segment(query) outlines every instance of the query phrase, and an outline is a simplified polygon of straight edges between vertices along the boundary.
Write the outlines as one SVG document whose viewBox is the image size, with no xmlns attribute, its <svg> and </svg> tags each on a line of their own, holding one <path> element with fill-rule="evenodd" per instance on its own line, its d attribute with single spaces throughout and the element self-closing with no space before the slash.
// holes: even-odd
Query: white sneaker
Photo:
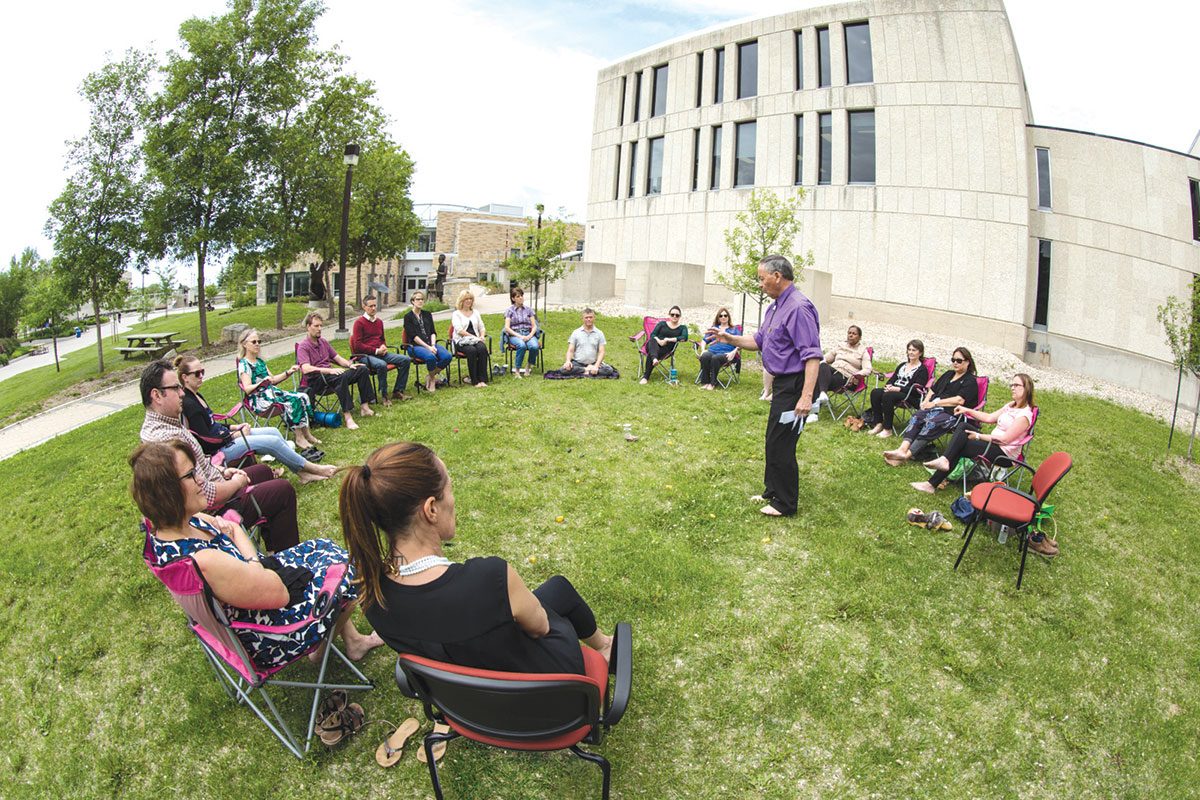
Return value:
<svg viewBox="0 0 1200 800">
<path fill-rule="evenodd" d="M 818 397 L 814 404 L 814 408 L 818 408 L 822 405 L 829 406 L 829 398 L 826 392 L 822 392 Z"/>
<path fill-rule="evenodd" d="M 806 424 L 811 424 L 815 423 L 819 421 L 819 414 L 814 410 L 806 417 Z"/>
</svg>

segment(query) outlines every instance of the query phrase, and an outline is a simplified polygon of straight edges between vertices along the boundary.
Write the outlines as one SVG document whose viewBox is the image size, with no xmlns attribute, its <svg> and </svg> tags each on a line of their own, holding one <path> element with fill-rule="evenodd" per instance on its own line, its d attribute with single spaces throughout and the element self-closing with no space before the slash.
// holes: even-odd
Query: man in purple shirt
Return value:
<svg viewBox="0 0 1200 800">
<path fill-rule="evenodd" d="M 296 355 L 307 385 L 320 395 L 336 392 L 347 429 L 358 429 L 351 413 L 353 405 L 350 384 L 357 383 L 360 396 L 360 415 L 365 416 L 374 416 L 369 404 L 376 399 L 370 371 L 365 365 L 353 363 L 336 353 L 328 341 L 322 338 L 323 317 L 317 312 L 310 312 L 305 319 L 307 336 L 297 347 Z"/>
<path fill-rule="evenodd" d="M 766 312 L 762 326 L 753 336 L 732 334 L 709 329 L 716 339 L 744 349 L 761 351 L 763 368 L 775 376 L 774 391 L 766 431 L 764 493 L 752 499 L 768 501 L 760 512 L 768 516 L 790 516 L 796 513 L 798 504 L 799 474 L 796 458 L 796 446 L 803 421 L 811 411 L 820 362 L 823 358 L 819 337 L 818 314 L 811 301 L 795 288 L 793 267 L 782 255 L 771 255 L 762 259 L 758 267 L 758 281 L 763 292 L 774 300 Z M 799 423 L 781 423 L 780 418 L 786 412 L 793 412 Z"/>
</svg>

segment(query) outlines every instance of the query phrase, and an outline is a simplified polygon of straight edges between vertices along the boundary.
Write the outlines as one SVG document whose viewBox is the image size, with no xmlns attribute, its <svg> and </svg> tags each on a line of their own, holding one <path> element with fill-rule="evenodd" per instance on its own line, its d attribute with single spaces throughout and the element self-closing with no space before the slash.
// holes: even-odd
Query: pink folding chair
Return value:
<svg viewBox="0 0 1200 800">
<path fill-rule="evenodd" d="M 282 627 L 230 621 L 222 604 L 216 599 L 192 557 L 184 556 L 160 566 L 155 561 L 149 520 L 143 520 L 142 529 L 145 534 L 143 556 L 148 568 L 164 585 L 185 614 L 188 626 L 196 636 L 205 655 L 229 697 L 247 705 L 293 755 L 300 759 L 309 750 L 322 690 L 370 690 L 374 686 L 333 643 L 337 615 L 345 608 L 338 596 L 347 565 L 336 565 L 328 570 L 313 611 L 307 619 Z M 238 629 L 285 635 L 322 618 L 328 618 L 328 632 L 322 640 L 286 664 L 264 669 L 255 663 L 237 635 Z M 303 745 L 282 717 L 267 690 L 268 685 L 312 690 L 312 701 Z M 307 654 L 323 644 L 325 648 L 315 681 L 276 680 L 273 675 L 292 664 L 305 662 Z M 337 656 L 361 683 L 349 684 L 327 683 L 325 679 L 331 653 Z M 271 719 L 254 700 L 256 693 L 270 714 Z"/>
<path fill-rule="evenodd" d="M 649 358 L 648 347 L 653 331 L 659 322 L 666 321 L 666 318 L 644 316 L 643 321 L 643 329 L 633 336 L 627 337 L 637 350 L 639 366 L 636 378 L 640 379 L 645 373 L 646 358 Z M 654 370 L 664 381 L 670 381 L 670 369 L 676 368 L 675 357 L 682 345 L 691 345 L 694 351 L 699 355 L 699 346 L 696 342 L 688 341 L 677 343 L 668 357 L 655 365 Z"/>
<path fill-rule="evenodd" d="M 900 430 L 904 428 L 911 418 L 913 412 L 917 409 L 924 396 L 932 387 L 936 379 L 936 372 L 937 360 L 933 357 L 926 357 L 921 360 L 927 371 L 927 379 L 924 386 L 916 397 L 909 401 L 902 402 L 896 406 L 896 429 Z M 892 372 L 883 377 L 890 380 Z"/>
<path fill-rule="evenodd" d="M 866 376 L 858 376 L 853 383 L 849 382 L 840 389 L 827 391 L 829 399 L 827 406 L 829 413 L 834 421 L 839 420 L 849 412 L 853 411 L 855 416 L 862 417 L 863 413 L 862 402 L 866 396 L 867 385 Z M 874 352 L 873 347 L 867 347 L 868 358 L 873 362 Z"/>
</svg>

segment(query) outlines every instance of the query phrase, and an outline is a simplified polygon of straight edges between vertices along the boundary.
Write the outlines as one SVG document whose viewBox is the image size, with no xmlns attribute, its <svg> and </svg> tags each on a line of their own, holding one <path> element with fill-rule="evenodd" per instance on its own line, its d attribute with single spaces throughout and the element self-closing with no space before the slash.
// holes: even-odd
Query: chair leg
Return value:
<svg viewBox="0 0 1200 800">
<path fill-rule="evenodd" d="M 973 517 L 964 530 L 963 536 L 965 540 L 963 546 L 955 563 L 953 569 L 956 570 L 961 562 L 970 543 L 973 536 L 974 531 L 978 524 L 980 516 L 978 511 Z"/>
<path fill-rule="evenodd" d="M 1029 544 L 1029 530 L 1027 528 L 1022 529 L 1021 548 L 1021 558 L 1016 587 L 1019 590 L 1021 586 Z"/>
<path fill-rule="evenodd" d="M 608 761 L 600 755 L 584 751 L 577 745 L 573 745 L 569 748 L 575 755 L 585 760 L 595 763 L 600 766 L 603 775 L 602 792 L 602 800 L 608 800 L 610 787 L 610 773 L 611 769 Z"/>
<path fill-rule="evenodd" d="M 436 800 L 444 800 L 444 795 L 441 788 L 436 762 L 433 753 L 433 749 L 436 744 L 443 741 L 448 742 L 460 735 L 452 730 L 448 733 L 442 734 L 432 732 L 426 735 L 423 744 Z"/>
</svg>

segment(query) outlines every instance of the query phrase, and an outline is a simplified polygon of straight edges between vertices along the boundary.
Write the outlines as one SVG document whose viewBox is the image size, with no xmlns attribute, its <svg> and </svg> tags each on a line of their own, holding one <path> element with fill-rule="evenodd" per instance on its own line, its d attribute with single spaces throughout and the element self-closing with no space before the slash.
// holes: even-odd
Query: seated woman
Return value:
<svg viewBox="0 0 1200 800">
<path fill-rule="evenodd" d="M 933 440 L 953 429 L 959 418 L 950 411 L 959 405 L 973 408 L 978 402 L 978 389 L 973 358 L 969 350 L 964 347 L 958 347 L 951 358 L 952 368 L 941 375 L 925 396 L 905 431 L 899 448 L 884 452 L 883 457 L 890 466 L 899 466 L 910 459 L 913 452 L 919 452 Z"/>
<path fill-rule="evenodd" d="M 647 384 L 655 366 L 672 355 L 678 342 L 688 341 L 688 326 L 681 323 L 681 310 L 678 306 L 674 306 L 669 310 L 668 319 L 658 322 L 651 334 L 646 346 L 646 355 L 643 375 L 639 383 L 643 385 Z"/>
<path fill-rule="evenodd" d="M 128 459 L 133 472 L 131 491 L 135 503 L 153 527 L 151 542 L 156 563 L 160 566 L 180 557 L 191 556 L 231 621 L 278 626 L 304 621 L 309 615 L 328 570 L 332 565 L 347 562 L 348 554 L 328 539 L 309 540 L 270 556 L 260 556 L 242 527 L 225 519 L 201 513 L 207 504 L 199 482 L 195 480 L 195 464 L 190 448 L 181 441 L 142 443 Z M 257 665 L 266 668 L 288 663 L 320 641 L 328 629 L 327 618 L 311 621 L 286 635 L 239 629 L 235 632 Z M 350 621 L 352 606 L 338 616 L 337 631 L 343 638 L 347 657 L 357 661 L 382 642 L 377 634 L 362 635 Z M 342 579 L 342 600 L 353 601 L 359 596 L 352 567 Z M 316 651 L 309 656 L 317 661 L 320 654 Z"/>
<path fill-rule="evenodd" d="M 909 341 L 906 347 L 907 361 L 898 365 L 884 387 L 876 387 L 870 391 L 870 407 L 866 413 L 866 418 L 876 423 L 869 433 L 880 438 L 889 438 L 893 435 L 895 411 L 900 404 L 916 406 L 920 400 L 922 391 L 929 378 L 928 371 L 924 363 L 924 345 L 919 339 Z"/>
<path fill-rule="evenodd" d="M 717 383 L 717 375 L 724 364 L 732 362 L 737 358 L 738 348 L 733 345 L 717 341 L 714 334 L 706 333 L 703 338 L 705 348 L 700 355 L 700 381 L 702 389 L 714 390 Z M 729 311 L 722 307 L 717 312 L 711 327 L 719 332 L 736 333 L 735 329 L 731 324 L 731 317 Z"/>
<path fill-rule="evenodd" d="M 437 375 L 449 365 L 453 357 L 451 353 L 436 340 L 437 334 L 432 314 L 424 309 L 426 297 L 424 292 L 416 291 L 410 297 L 412 308 L 403 318 L 405 340 L 408 344 L 410 357 L 415 357 L 423 361 L 428 369 L 424 388 L 430 392 L 435 392 L 437 384 Z"/>
<path fill-rule="evenodd" d="M 463 290 L 457 299 L 456 308 L 452 315 L 453 337 L 453 346 L 456 352 L 462 352 L 467 360 L 470 383 L 479 388 L 487 387 L 489 355 L 485 338 L 486 331 L 480 314 L 474 310 L 474 295 L 468 290 Z"/>
<path fill-rule="evenodd" d="M 455 564 L 444 556 L 443 547 L 456 533 L 455 497 L 445 465 L 428 447 L 410 441 L 385 445 L 371 454 L 363 467 L 350 467 L 342 485 L 339 502 L 343 534 L 358 574 L 365 615 L 385 642 L 395 650 L 469 667 L 516 672 L 585 673 L 579 639 L 608 658 L 613 640 L 598 628 L 593 613 L 568 580 L 556 575 L 531 592 L 513 568 L 500 557 L 471 558 Z"/>
<path fill-rule="evenodd" d="M 266 413 L 276 404 L 285 409 L 284 420 L 293 435 L 302 455 L 314 454 L 321 442 L 312 435 L 310 428 L 312 413 L 311 403 L 307 394 L 300 392 L 291 392 L 275 388 L 280 383 L 298 372 L 301 367 L 294 365 L 279 374 L 271 374 L 260 356 L 261 347 L 259 334 L 256 329 L 248 328 L 239 337 L 239 357 L 237 368 L 239 384 L 256 413 Z M 265 379 L 265 384 L 258 388 Z"/>
<path fill-rule="evenodd" d="M 524 305 L 524 293 L 520 287 L 514 287 L 510 292 L 511 306 L 505 312 L 505 321 L 503 329 L 504 339 L 515 348 L 514 374 L 518 377 L 529 374 L 536 363 L 539 351 L 538 327 L 536 314 L 528 307 Z M 529 357 L 529 367 L 523 370 L 522 366 L 527 352 Z"/>
<path fill-rule="evenodd" d="M 806 422 L 816 422 L 819 418 L 818 413 L 820 406 L 829 404 L 828 391 L 840 391 L 849 385 L 857 385 L 858 378 L 869 376 L 873 368 L 870 354 L 862 341 L 862 332 L 860 326 L 852 325 L 848 329 L 846 341 L 835 346 L 826 353 L 819 366 L 816 397 Z"/>
<path fill-rule="evenodd" d="M 995 425 L 992 434 L 984 434 L 964 424 L 958 425 L 943 456 L 926 462 L 925 466 L 935 471 L 928 481 L 914 482 L 910 486 L 920 491 L 932 494 L 940 487 L 960 458 L 983 457 L 992 462 L 1002 454 L 1014 460 L 1019 459 L 1024 441 L 1033 423 L 1032 415 L 1034 386 L 1031 376 L 1018 372 L 1011 383 L 1012 400 L 995 412 L 985 413 L 964 405 L 955 406 L 954 413 L 962 418 Z"/>
<path fill-rule="evenodd" d="M 227 464 L 234 462 L 251 450 L 256 453 L 269 454 L 298 475 L 301 483 L 327 479 L 337 471 L 333 465 L 319 466 L 298 453 L 275 427 L 253 427 L 245 423 L 229 425 L 215 421 L 212 410 L 199 390 L 203 383 L 205 372 L 200 361 L 193 355 L 180 355 L 174 361 L 174 367 L 184 387 L 183 412 L 187 426 L 197 437 L 204 453 L 209 456 L 221 451 Z"/>
</svg>

